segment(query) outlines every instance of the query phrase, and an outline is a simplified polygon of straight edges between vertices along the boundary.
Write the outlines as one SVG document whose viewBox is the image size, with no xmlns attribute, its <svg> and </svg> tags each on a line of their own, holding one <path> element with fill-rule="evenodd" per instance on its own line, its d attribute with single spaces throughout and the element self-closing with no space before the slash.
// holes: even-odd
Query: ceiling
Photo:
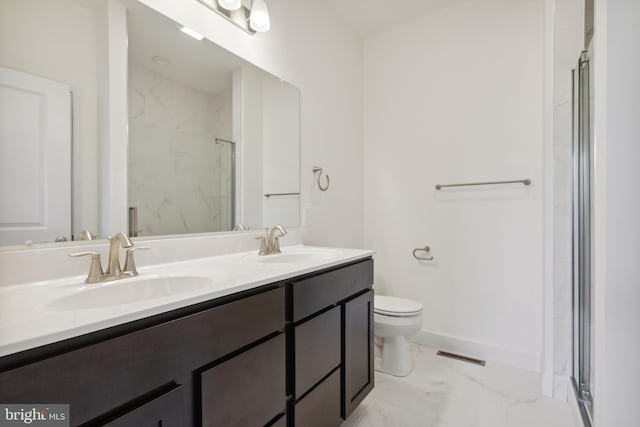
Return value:
<svg viewBox="0 0 640 427">
<path fill-rule="evenodd" d="M 381 32 L 394 26 L 411 20 L 412 18 L 420 16 L 455 3 L 461 0 L 328 0 L 342 18 L 360 34 L 366 36 Z"/>
<path fill-rule="evenodd" d="M 135 64 L 151 70 L 166 77 L 179 81 L 191 87 L 213 93 L 231 89 L 232 71 L 246 64 L 244 60 L 205 39 L 198 41 L 186 35 L 179 31 L 179 25 L 138 2 L 125 0 L 127 7 L 127 21 L 129 44 L 129 61 Z M 171 60 L 171 65 L 158 65 L 152 61 L 152 56 L 161 56 Z"/>
</svg>

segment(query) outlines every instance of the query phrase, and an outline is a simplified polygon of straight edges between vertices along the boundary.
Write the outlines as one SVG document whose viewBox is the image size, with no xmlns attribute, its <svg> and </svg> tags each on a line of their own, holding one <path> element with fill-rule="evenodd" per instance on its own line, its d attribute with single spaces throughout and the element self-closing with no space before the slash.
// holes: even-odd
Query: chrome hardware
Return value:
<svg viewBox="0 0 640 427">
<path fill-rule="evenodd" d="M 417 248 L 413 250 L 413 257 L 418 260 L 423 261 L 430 261 L 434 259 L 434 258 L 431 254 L 429 245 L 424 247 L 425 248 Z M 425 256 L 419 256 L 418 254 L 419 252 L 423 252 L 427 255 Z"/>
<path fill-rule="evenodd" d="M 272 227 L 268 235 L 267 243 L 269 248 L 270 254 L 277 254 L 281 253 L 279 242 L 279 237 L 286 235 L 287 231 L 281 225 L 277 225 Z M 276 235 L 276 233 L 280 233 L 280 236 Z"/>
<path fill-rule="evenodd" d="M 233 227 L 232 231 L 247 231 L 247 229 L 244 225 L 240 223 L 241 224 L 237 224 Z"/>
<path fill-rule="evenodd" d="M 138 214 L 137 207 L 129 207 L 128 210 L 128 218 L 129 236 L 134 237 L 138 237 Z"/>
<path fill-rule="evenodd" d="M 263 236 L 264 237 L 259 237 L 255 238 L 260 241 L 259 255 L 261 256 L 270 254 L 267 242 L 267 237 Z"/>
<path fill-rule="evenodd" d="M 138 274 L 133 255 L 135 250 L 142 249 L 151 249 L 148 247 L 134 247 L 128 236 L 120 232 L 113 236 L 109 236 L 110 247 L 107 272 L 103 271 L 99 253 L 95 252 L 83 252 L 70 254 L 71 257 L 92 256 L 92 261 L 89 274 L 85 282 L 88 283 L 95 283 L 111 281 L 134 276 Z M 124 270 L 121 268 L 119 256 L 120 247 L 127 249 Z"/>
<path fill-rule="evenodd" d="M 312 170 L 314 174 L 319 173 L 317 181 L 318 188 L 322 191 L 327 191 L 330 185 L 330 179 L 328 175 L 325 175 L 326 181 L 326 185 L 324 186 L 321 185 L 320 180 L 323 173 L 323 167 L 313 166 Z"/>
<path fill-rule="evenodd" d="M 100 253 L 96 252 L 81 252 L 69 254 L 70 257 L 76 257 L 91 256 L 91 264 L 89 273 L 85 281 L 87 283 L 96 283 L 104 281 L 105 277 L 102 267 L 100 257 Z"/>
<path fill-rule="evenodd" d="M 86 230 L 82 230 L 78 235 L 76 239 L 74 239 L 79 241 L 82 240 L 94 240 L 95 237 L 90 231 Z"/>
<path fill-rule="evenodd" d="M 438 190 L 448 187 L 476 186 L 487 185 L 493 185 L 506 184 L 521 183 L 526 186 L 531 185 L 532 181 L 528 179 L 518 180 L 497 181 L 477 182 L 470 183 L 452 184 L 443 185 L 439 184 L 435 185 L 435 189 Z"/>
<path fill-rule="evenodd" d="M 127 248 L 126 253 L 125 264 L 123 269 L 124 273 L 134 276 L 138 276 L 138 272 L 136 266 L 134 256 L 135 251 L 140 250 L 147 250 L 151 248 L 148 246 L 133 246 L 135 247 Z"/>
<path fill-rule="evenodd" d="M 287 231 L 281 225 L 276 225 L 269 230 L 265 229 L 267 231 L 266 236 L 256 238 L 261 241 L 261 243 L 259 251 L 259 255 L 268 255 L 277 254 L 281 253 L 279 242 L 279 238 L 287 234 Z"/>
<path fill-rule="evenodd" d="M 108 261 L 108 267 L 106 272 L 106 276 L 110 276 L 114 278 L 119 278 L 122 273 L 119 257 L 119 250 L 120 246 L 123 248 L 131 248 L 133 244 L 127 235 L 119 231 L 116 235 L 108 237 L 110 244 L 110 249 Z"/>
<path fill-rule="evenodd" d="M 270 193 L 264 194 L 264 197 L 268 198 L 272 197 L 283 196 L 289 196 L 300 195 L 300 193 L 298 192 L 296 193 Z"/>
</svg>

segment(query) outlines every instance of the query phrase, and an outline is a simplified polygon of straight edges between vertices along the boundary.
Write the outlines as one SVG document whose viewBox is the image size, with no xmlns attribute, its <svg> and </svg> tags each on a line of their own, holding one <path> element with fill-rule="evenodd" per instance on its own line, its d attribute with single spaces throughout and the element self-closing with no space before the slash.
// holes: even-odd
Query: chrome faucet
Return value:
<svg viewBox="0 0 640 427">
<path fill-rule="evenodd" d="M 90 270 L 85 283 L 97 283 L 116 280 L 134 276 L 138 274 L 133 256 L 135 250 L 142 249 L 149 249 L 149 247 L 143 246 L 134 247 L 132 242 L 126 234 L 120 232 L 113 236 L 109 236 L 110 247 L 107 270 L 104 273 L 99 252 L 83 252 L 70 254 L 71 257 L 91 256 L 92 260 Z M 120 264 L 120 247 L 127 249 L 125 266 L 123 271 Z"/>
<path fill-rule="evenodd" d="M 277 254 L 281 253 L 279 242 L 279 238 L 287 234 L 287 231 L 281 225 L 276 225 L 269 230 L 264 237 L 257 238 L 262 241 L 261 242 L 259 253 L 259 255 L 268 255 Z"/>
<path fill-rule="evenodd" d="M 126 234 L 120 232 L 115 235 L 108 237 L 110 244 L 110 249 L 109 254 L 107 271 L 105 273 L 106 276 L 111 276 L 116 278 L 122 275 L 119 256 L 119 249 L 121 245 L 123 249 L 124 248 L 131 248 L 133 245 L 129 238 Z"/>
</svg>

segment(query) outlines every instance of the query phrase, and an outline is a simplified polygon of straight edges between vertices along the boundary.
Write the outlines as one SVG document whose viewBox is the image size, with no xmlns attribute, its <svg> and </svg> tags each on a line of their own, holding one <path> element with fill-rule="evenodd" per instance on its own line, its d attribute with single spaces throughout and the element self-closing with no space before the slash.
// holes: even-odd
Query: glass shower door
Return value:
<svg viewBox="0 0 640 427">
<path fill-rule="evenodd" d="M 573 188 L 572 196 L 573 202 L 573 360 L 573 381 L 586 423 L 591 423 L 593 406 L 592 348 L 592 294 L 591 253 L 591 205 L 592 137 L 591 115 L 590 64 L 588 52 L 583 52 L 573 73 Z"/>
</svg>

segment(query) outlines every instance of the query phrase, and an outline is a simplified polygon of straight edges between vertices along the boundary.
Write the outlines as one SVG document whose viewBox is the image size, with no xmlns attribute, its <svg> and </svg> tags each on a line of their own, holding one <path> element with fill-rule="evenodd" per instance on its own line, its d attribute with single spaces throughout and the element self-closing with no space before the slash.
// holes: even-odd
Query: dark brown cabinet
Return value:
<svg viewBox="0 0 640 427">
<path fill-rule="evenodd" d="M 371 290 L 345 303 L 344 308 L 344 367 L 345 387 L 344 391 L 345 419 L 348 417 L 374 386 L 373 334 L 373 292 Z"/>
<path fill-rule="evenodd" d="M 151 399 L 112 420 L 106 420 L 103 422 L 93 424 L 108 427 L 183 427 L 183 421 L 184 399 L 183 393 L 184 391 L 181 385 L 175 385 L 168 391 L 163 393 L 159 396 Z"/>
<path fill-rule="evenodd" d="M 146 427 L 229 426 L 338 426 L 373 387 L 372 360 L 372 302 L 373 260 L 366 259 L 203 303 L 34 349 L 0 358 L 0 403 L 58 403 L 70 405 L 72 426 Z"/>
<path fill-rule="evenodd" d="M 294 331 L 295 355 L 294 414 L 295 426 L 325 426 L 340 425 L 335 420 L 346 419 L 374 386 L 373 371 L 373 260 L 366 260 L 352 265 L 292 283 L 293 308 L 291 320 L 295 326 Z M 339 415 L 334 417 L 336 410 Z"/>
<path fill-rule="evenodd" d="M 302 396 L 330 372 L 341 365 L 341 312 L 340 307 L 336 307 L 300 325 L 295 327 L 295 386 L 296 396 Z"/>
<path fill-rule="evenodd" d="M 201 378 L 201 387 L 202 425 L 206 427 L 223 426 L 252 427 L 265 425 L 286 411 L 285 380 L 286 376 L 285 337 L 280 335 L 202 373 Z"/>
</svg>

